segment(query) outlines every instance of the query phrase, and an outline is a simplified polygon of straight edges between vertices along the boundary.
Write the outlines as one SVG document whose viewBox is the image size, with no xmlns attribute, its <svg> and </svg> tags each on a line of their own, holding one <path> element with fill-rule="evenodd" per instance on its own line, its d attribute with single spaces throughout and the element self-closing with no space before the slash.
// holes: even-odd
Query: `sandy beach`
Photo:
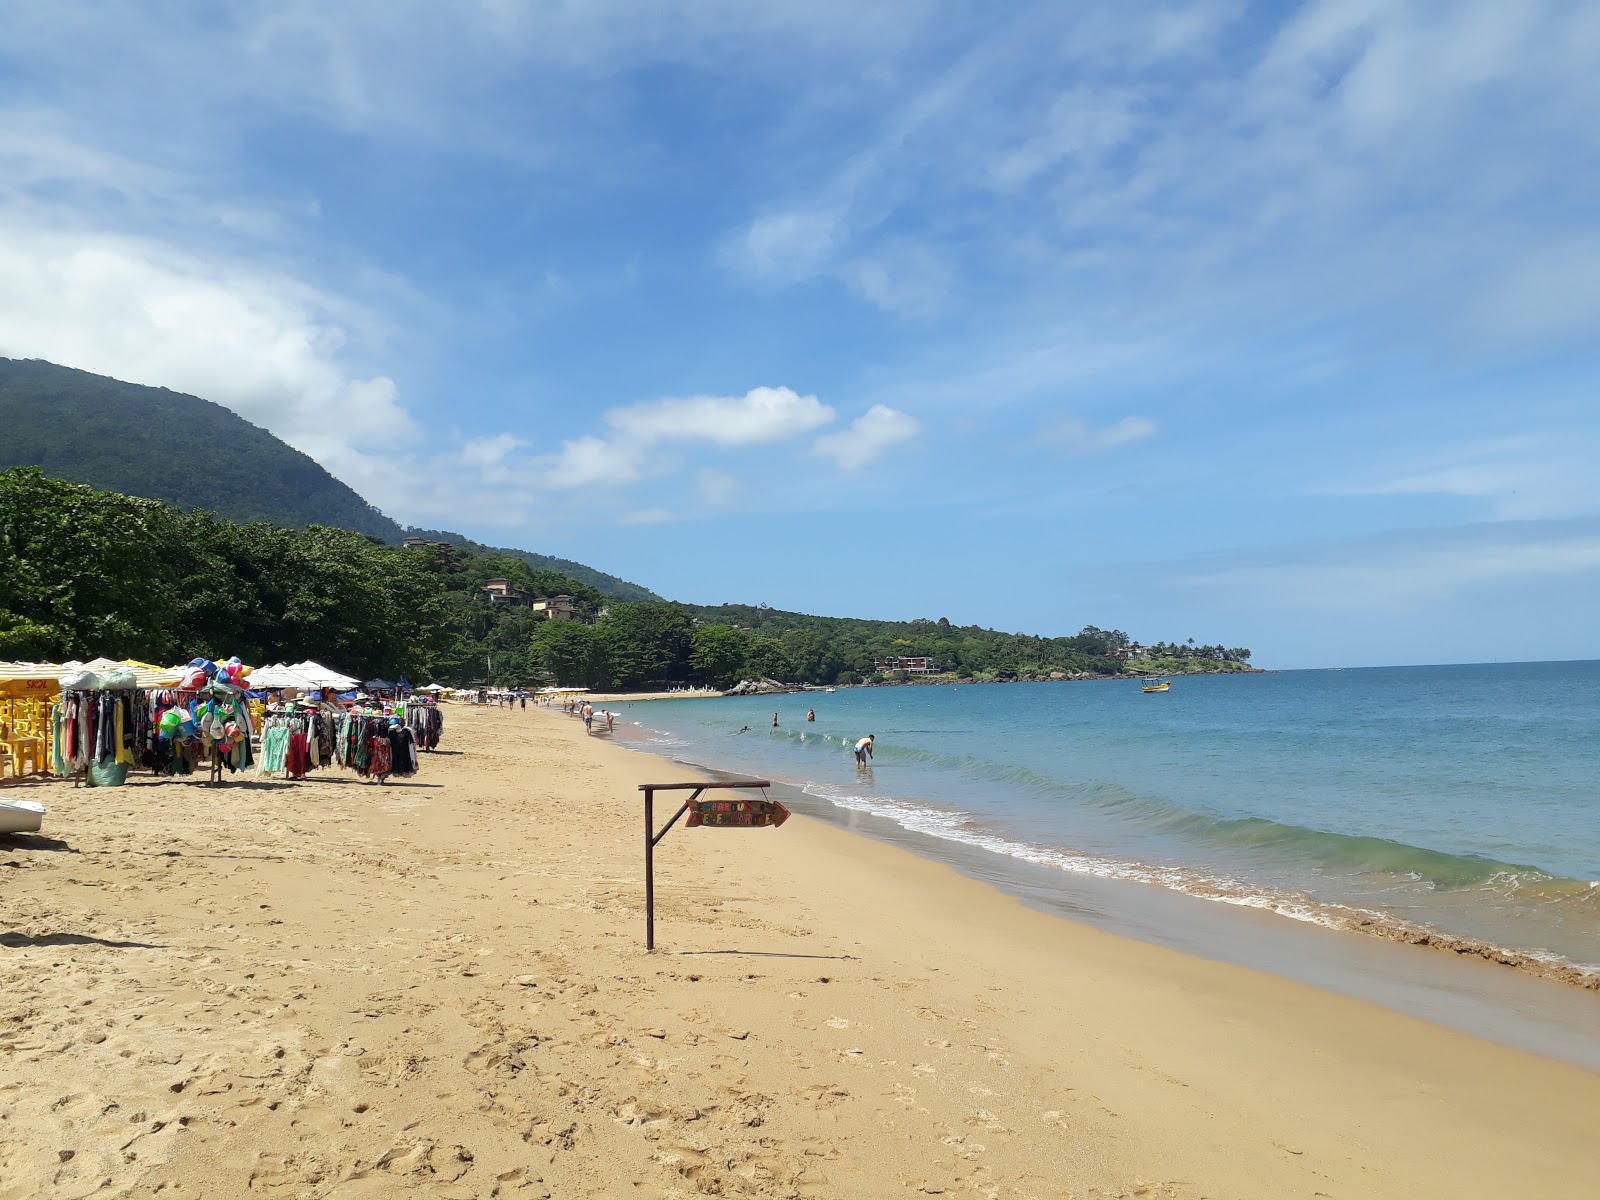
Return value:
<svg viewBox="0 0 1600 1200">
<path fill-rule="evenodd" d="M 685 768 L 611 745 L 556 710 L 449 709 L 444 743 L 418 776 L 381 788 L 344 772 L 216 787 L 135 778 L 125 789 L 76 790 L 61 782 L 15 790 L 52 807 L 43 835 L 0 836 L 0 1200 L 28 1197 L 549 1197 L 1007 1197 L 1309 1198 L 1551 1196 L 1583 1193 L 1600 1171 L 1600 1076 L 1309 986 L 1119 937 L 1033 910 L 936 862 L 797 816 L 779 830 L 673 830 L 657 852 L 658 953 L 643 952 L 640 783 L 684 780 Z"/>
</svg>

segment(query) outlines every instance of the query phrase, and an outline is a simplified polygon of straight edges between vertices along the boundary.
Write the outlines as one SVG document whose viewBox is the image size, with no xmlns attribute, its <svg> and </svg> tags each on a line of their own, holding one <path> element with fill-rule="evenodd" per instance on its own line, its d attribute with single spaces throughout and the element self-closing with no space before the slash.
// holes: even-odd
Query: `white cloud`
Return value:
<svg viewBox="0 0 1600 1200">
<path fill-rule="evenodd" d="M 562 451 L 549 466 L 544 476 L 544 483 L 558 488 L 613 487 L 639 480 L 647 447 L 638 442 L 608 441 L 590 435 L 562 442 Z"/>
<path fill-rule="evenodd" d="M 819 437 L 814 444 L 813 453 L 833 460 L 842 470 L 859 470 L 878 458 L 888 447 L 915 437 L 922 430 L 922 423 L 907 413 L 879 404 L 855 420 L 848 429 Z"/>
<path fill-rule="evenodd" d="M 0 355 L 40 358 L 133 382 L 192 393 L 225 405 L 307 453 L 344 478 L 364 473 L 369 452 L 413 445 L 420 429 L 399 401 L 393 380 L 381 375 L 362 378 L 340 360 L 348 335 L 337 315 L 343 303 L 274 272 L 214 259 L 197 259 L 155 240 L 6 224 L 0 234 Z"/>
<path fill-rule="evenodd" d="M 645 443 L 661 440 L 704 440 L 727 446 L 779 442 L 813 430 L 833 420 L 835 411 L 812 395 L 800 395 L 786 387 L 755 387 L 741 397 L 704 396 L 666 399 L 609 410 L 604 419 L 626 437 Z"/>
<path fill-rule="evenodd" d="M 470 439 L 463 445 L 460 458 L 465 465 L 481 468 L 499 466 L 509 454 L 530 444 L 527 440 L 508 433 L 503 432 L 495 435 Z"/>
<path fill-rule="evenodd" d="M 563 442 L 559 455 L 543 460 L 543 483 L 554 488 L 615 487 L 637 482 L 654 465 L 658 474 L 676 468 L 679 460 L 667 457 L 662 444 L 698 442 L 724 447 L 777 443 L 808 432 L 834 419 L 834 410 L 811 395 L 801 395 L 786 387 L 756 387 L 742 396 L 705 396 L 665 399 L 610 409 L 603 418 L 617 433 L 608 439 L 590 435 Z M 731 478 L 712 472 L 702 472 L 702 489 L 727 492 Z"/>
<path fill-rule="evenodd" d="M 1041 431 L 1040 441 L 1066 450 L 1075 454 L 1089 454 L 1111 449 L 1154 436 L 1159 428 L 1156 422 L 1144 416 L 1131 415 L 1107 426 L 1096 428 L 1084 419 L 1075 417 L 1065 419 Z"/>
</svg>

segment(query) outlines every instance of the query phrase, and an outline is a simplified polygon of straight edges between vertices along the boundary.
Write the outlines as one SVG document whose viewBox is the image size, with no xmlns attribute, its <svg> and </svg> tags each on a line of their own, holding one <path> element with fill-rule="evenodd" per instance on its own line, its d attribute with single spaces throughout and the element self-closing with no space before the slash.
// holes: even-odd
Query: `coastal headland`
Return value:
<svg viewBox="0 0 1600 1200">
<path fill-rule="evenodd" d="M 608 744 L 556 710 L 450 709 L 444 743 L 418 776 L 383 788 L 336 771 L 297 784 L 249 779 L 219 787 L 139 779 L 120 789 L 26 788 L 52 808 L 44 834 L 0 837 L 1 974 L 8 1003 L 0 1020 L 0 1197 L 360 1197 L 917 1197 L 1461 1197 L 1574 1195 L 1600 1172 L 1600 1076 L 1302 984 L 1114 936 L 1039 912 L 927 859 L 797 816 L 777 830 L 673 830 L 657 849 L 658 952 L 643 952 L 640 783 L 690 779 L 684 767 Z"/>
</svg>

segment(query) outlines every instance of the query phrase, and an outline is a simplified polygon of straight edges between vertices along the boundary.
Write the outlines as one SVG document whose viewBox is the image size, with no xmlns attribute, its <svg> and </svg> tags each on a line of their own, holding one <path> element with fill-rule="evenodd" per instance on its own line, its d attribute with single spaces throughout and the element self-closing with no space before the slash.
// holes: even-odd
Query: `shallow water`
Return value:
<svg viewBox="0 0 1600 1200">
<path fill-rule="evenodd" d="M 849 689 L 778 697 L 624 703 L 617 737 L 684 760 L 784 781 L 837 811 L 866 814 L 916 834 L 928 846 L 1012 863 L 1033 892 L 1048 892 L 1051 877 L 1125 879 L 1316 924 L 1386 932 L 1428 930 L 1525 953 L 1533 961 L 1600 974 L 1600 662 L 1363 669 L 1179 678 L 1167 694 L 1147 694 L 1128 681 Z M 848 747 L 866 732 L 878 734 L 874 763 L 858 770 Z"/>
</svg>

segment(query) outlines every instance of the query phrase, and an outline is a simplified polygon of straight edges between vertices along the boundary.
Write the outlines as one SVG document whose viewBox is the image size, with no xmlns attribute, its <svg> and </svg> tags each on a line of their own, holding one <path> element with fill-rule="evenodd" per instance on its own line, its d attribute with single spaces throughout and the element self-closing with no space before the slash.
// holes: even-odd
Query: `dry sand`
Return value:
<svg viewBox="0 0 1600 1200">
<path fill-rule="evenodd" d="M 1600 1076 L 1291 982 L 1119 938 L 1030 910 L 933 862 L 797 817 L 777 831 L 673 830 L 659 849 L 659 952 L 643 953 L 640 783 L 683 779 L 683 768 L 607 745 L 558 712 L 452 709 L 443 748 L 415 779 L 380 788 L 339 772 L 300 785 L 143 783 L 118 790 L 27 789 L 53 806 L 44 837 L 0 838 L 0 1197 L 545 1197 L 1332 1197 L 1561 1196 L 1587 1193 L 1600 1171 Z"/>
</svg>

